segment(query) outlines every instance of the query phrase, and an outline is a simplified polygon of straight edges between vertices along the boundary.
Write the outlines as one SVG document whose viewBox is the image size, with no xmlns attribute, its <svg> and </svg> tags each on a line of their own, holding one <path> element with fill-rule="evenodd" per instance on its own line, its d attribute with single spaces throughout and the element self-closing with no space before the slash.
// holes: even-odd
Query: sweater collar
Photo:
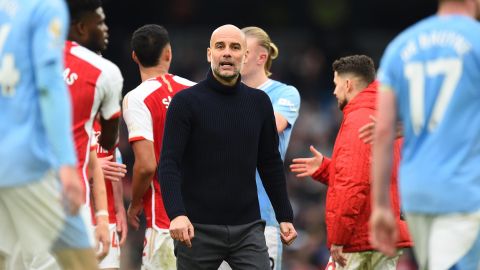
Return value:
<svg viewBox="0 0 480 270">
<path fill-rule="evenodd" d="M 215 78 L 211 69 L 209 69 L 206 80 L 210 87 L 214 90 L 223 94 L 233 94 L 237 93 L 240 86 L 241 80 L 241 76 L 238 77 L 236 83 L 232 86 L 228 86 L 224 85 L 221 83 Z"/>
</svg>

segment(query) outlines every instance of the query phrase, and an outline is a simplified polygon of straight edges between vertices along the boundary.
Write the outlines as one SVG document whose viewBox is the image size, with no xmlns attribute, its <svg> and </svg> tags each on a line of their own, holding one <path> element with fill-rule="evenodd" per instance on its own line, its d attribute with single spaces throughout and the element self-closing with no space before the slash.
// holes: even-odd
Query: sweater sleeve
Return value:
<svg viewBox="0 0 480 270">
<path fill-rule="evenodd" d="M 164 204 L 167 214 L 171 220 L 181 215 L 186 215 L 186 213 L 181 192 L 182 179 L 181 168 L 181 164 L 187 142 L 189 137 L 191 124 L 191 115 L 188 103 L 180 95 L 175 95 L 170 104 L 167 112 L 161 153 L 157 176 L 159 181 Z"/>
<path fill-rule="evenodd" d="M 372 112 L 364 113 L 360 112 L 352 113 L 346 120 L 342 129 L 341 138 L 334 166 L 335 182 L 328 187 L 333 188 L 335 193 L 341 195 L 337 199 L 333 201 L 333 208 L 336 209 L 336 214 L 333 218 L 332 222 L 336 227 L 331 236 L 330 243 L 338 245 L 344 245 L 350 242 L 354 228 L 358 223 L 358 218 L 365 212 L 370 200 L 370 167 L 371 145 L 363 143 L 358 137 L 358 130 L 364 125 L 370 121 L 368 116 Z"/>
<path fill-rule="evenodd" d="M 263 184 L 274 209 L 277 220 L 279 223 L 284 222 L 293 222 L 293 211 L 288 196 L 286 186 L 286 180 L 283 168 L 283 163 L 278 148 L 279 140 L 272 105 L 268 99 L 264 106 L 267 107 L 266 116 L 262 126 L 259 143 L 257 165 L 258 171 Z"/>
</svg>

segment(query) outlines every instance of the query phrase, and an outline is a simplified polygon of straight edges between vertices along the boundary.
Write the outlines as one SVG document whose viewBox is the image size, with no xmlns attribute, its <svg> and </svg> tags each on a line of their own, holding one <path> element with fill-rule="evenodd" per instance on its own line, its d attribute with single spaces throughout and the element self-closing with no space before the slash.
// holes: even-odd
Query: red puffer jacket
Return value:
<svg viewBox="0 0 480 270">
<path fill-rule="evenodd" d="M 370 115 L 374 115 L 375 111 L 378 82 L 373 82 L 350 101 L 343 110 L 344 116 L 334 147 L 332 159 L 324 158 L 321 166 L 312 177 L 328 185 L 326 206 L 327 243 L 329 247 L 333 244 L 343 246 L 343 252 L 356 252 L 374 250 L 369 241 L 369 219 L 371 212 L 370 169 L 371 165 L 371 145 L 363 143 L 359 138 L 358 130 L 364 125 L 371 122 Z M 406 222 L 400 219 L 400 204 L 397 183 L 397 174 L 400 157 L 400 147 L 401 143 L 398 139 L 394 149 L 394 162 L 391 189 L 391 194 L 393 210 L 397 220 L 399 235 L 397 247 L 409 247 L 413 245 L 409 235 Z"/>
</svg>

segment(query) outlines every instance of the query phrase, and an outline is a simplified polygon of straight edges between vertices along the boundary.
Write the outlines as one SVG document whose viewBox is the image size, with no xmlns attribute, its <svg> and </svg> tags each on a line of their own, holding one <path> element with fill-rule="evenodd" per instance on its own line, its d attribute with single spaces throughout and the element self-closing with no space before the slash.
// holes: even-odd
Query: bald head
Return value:
<svg viewBox="0 0 480 270">
<path fill-rule="evenodd" d="M 207 50 L 207 58 L 210 63 L 213 74 L 222 84 L 229 85 L 234 85 L 239 77 L 240 71 L 245 61 L 245 58 L 247 54 L 247 47 L 245 35 L 238 27 L 228 24 L 229 25 L 224 25 L 218 28 L 212 33 L 210 41 L 210 46 Z"/>
<path fill-rule="evenodd" d="M 236 39 L 239 43 L 241 43 L 242 47 L 246 47 L 246 40 L 245 35 L 239 28 L 234 25 L 230 24 L 226 24 L 226 25 L 221 26 L 214 30 L 212 33 L 210 41 L 210 46 L 212 47 L 215 41 L 219 39 L 228 38 Z"/>
</svg>

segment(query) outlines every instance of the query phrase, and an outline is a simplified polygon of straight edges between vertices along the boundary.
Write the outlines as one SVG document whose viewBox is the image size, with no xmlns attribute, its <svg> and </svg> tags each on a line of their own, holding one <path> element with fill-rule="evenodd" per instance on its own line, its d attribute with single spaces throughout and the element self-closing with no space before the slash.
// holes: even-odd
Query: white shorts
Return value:
<svg viewBox="0 0 480 270">
<path fill-rule="evenodd" d="M 281 241 L 279 228 L 275 226 L 266 226 L 264 231 L 270 262 L 270 269 L 274 270 L 278 270 L 282 269 L 282 258 L 283 244 Z M 223 261 L 218 270 L 231 270 L 231 268 L 227 262 Z"/>
<path fill-rule="evenodd" d="M 420 270 L 429 269 L 436 270 L 448 269 L 456 264 L 458 269 L 480 269 L 480 234 L 480 212 L 476 213 L 440 215 L 428 215 L 407 213 L 407 222 L 415 243 L 414 250 Z"/>
<path fill-rule="evenodd" d="M 119 243 L 119 237 L 116 228 L 116 224 L 109 224 L 109 230 L 111 239 L 110 240 L 110 247 L 109 251 L 107 255 L 103 260 L 99 262 L 99 268 L 101 269 L 116 268 L 120 268 L 120 255 L 121 253 Z M 92 229 L 95 230 L 95 226 L 92 226 Z"/>
<path fill-rule="evenodd" d="M 16 245 L 19 249 L 33 254 L 38 253 L 47 252 L 52 248 L 54 243 L 58 244 L 63 248 L 87 248 L 89 243 L 86 241 L 87 228 L 85 219 L 79 215 L 75 216 L 67 216 L 62 203 L 60 182 L 56 177 L 53 171 L 50 171 L 39 181 L 29 184 L 16 187 L 4 187 L 0 188 L 0 231 L 2 235 L 0 243 L 0 251 L 8 255 L 12 254 Z"/>
<path fill-rule="evenodd" d="M 347 253 L 343 253 L 347 261 L 346 265 L 343 267 L 333 261 L 332 257 L 329 258 L 329 261 L 325 269 L 326 270 L 348 270 L 367 269 L 396 270 L 398 261 L 403 252 L 402 250 L 397 250 L 397 256 L 389 257 L 380 252 L 374 251 L 357 252 Z"/>
<path fill-rule="evenodd" d="M 168 229 L 159 229 L 147 228 L 145 235 L 144 246 L 142 261 L 142 270 L 176 270 L 176 258 L 174 254 L 174 245 L 173 240 Z"/>
</svg>

